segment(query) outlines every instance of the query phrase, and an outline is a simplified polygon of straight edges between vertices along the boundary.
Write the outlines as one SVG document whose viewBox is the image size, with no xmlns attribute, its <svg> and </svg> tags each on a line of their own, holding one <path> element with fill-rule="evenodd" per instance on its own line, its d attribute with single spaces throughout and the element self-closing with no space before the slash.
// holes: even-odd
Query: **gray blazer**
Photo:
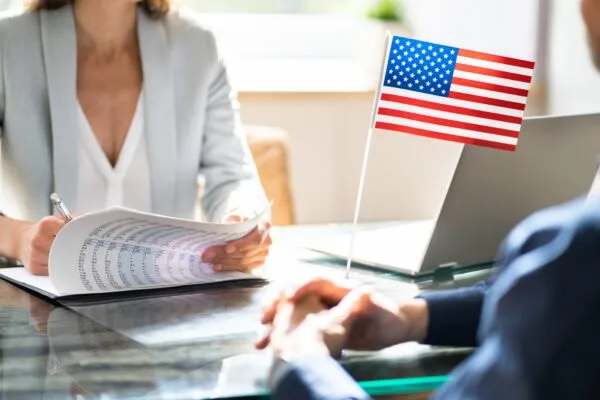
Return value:
<svg viewBox="0 0 600 400">
<path fill-rule="evenodd" d="M 178 11 L 160 21 L 153 20 L 140 10 L 138 16 L 138 29 L 144 78 L 145 131 L 150 170 L 152 212 L 189 219 L 194 216 L 198 174 L 204 175 L 205 183 L 202 206 L 209 219 L 217 220 L 231 207 L 258 209 L 266 204 L 264 196 L 239 118 L 237 100 L 230 86 L 225 68 L 219 56 L 213 35 L 201 27 L 190 12 Z M 76 78 L 76 34 L 72 7 L 68 6 L 55 11 L 29 12 L 0 16 L 0 78 L 1 210 L 9 217 L 35 220 L 52 213 L 49 195 L 55 190 L 67 204 L 75 204 L 77 195 L 78 154 L 77 145 L 79 138 L 77 117 Z"/>
</svg>

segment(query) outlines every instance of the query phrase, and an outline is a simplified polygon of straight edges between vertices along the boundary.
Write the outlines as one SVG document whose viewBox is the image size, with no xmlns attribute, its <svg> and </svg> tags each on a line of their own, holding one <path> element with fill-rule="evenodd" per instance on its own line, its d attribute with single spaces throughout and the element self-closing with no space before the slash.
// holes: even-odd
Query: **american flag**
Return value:
<svg viewBox="0 0 600 400">
<path fill-rule="evenodd" d="M 534 62 L 441 45 L 397 36 L 392 36 L 390 42 L 374 118 L 374 128 L 400 132 L 511 151 L 515 151 L 526 105 L 527 98 L 533 75 Z"/>
</svg>

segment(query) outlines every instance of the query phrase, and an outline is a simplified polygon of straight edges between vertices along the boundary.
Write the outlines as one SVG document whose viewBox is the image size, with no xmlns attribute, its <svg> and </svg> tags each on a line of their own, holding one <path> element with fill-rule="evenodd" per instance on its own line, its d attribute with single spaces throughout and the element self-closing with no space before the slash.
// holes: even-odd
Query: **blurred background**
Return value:
<svg viewBox="0 0 600 400">
<path fill-rule="evenodd" d="M 352 220 L 361 163 L 377 85 L 386 31 L 425 40 L 537 61 L 535 80 L 528 104 L 527 115 L 586 113 L 600 111 L 600 78 L 589 61 L 585 31 L 580 17 L 578 1 L 549 0 L 191 0 L 178 0 L 176 4 L 200 11 L 203 22 L 216 33 L 240 99 L 242 119 L 247 128 L 263 181 L 277 208 L 279 224 L 298 224 L 344 222 Z M 375 132 L 360 221 L 374 221 L 433 217 L 439 208 L 462 147 L 456 144 L 384 132 Z M 21 0 L 0 0 L 0 10 L 20 7 Z"/>
</svg>

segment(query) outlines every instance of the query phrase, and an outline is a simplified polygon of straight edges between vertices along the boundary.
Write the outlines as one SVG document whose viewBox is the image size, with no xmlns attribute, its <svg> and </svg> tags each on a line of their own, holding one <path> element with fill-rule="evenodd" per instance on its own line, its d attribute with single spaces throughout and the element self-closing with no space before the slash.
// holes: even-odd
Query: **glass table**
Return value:
<svg viewBox="0 0 600 400">
<path fill-rule="evenodd" d="M 261 300 L 268 291 L 301 279 L 317 276 L 343 277 L 343 263 L 295 246 L 303 235 L 322 233 L 334 227 L 290 228 L 278 228 L 274 232 L 275 245 L 268 263 L 261 272 L 272 281 L 269 285 L 254 288 L 220 289 L 174 296 L 67 307 L 50 303 L 0 280 L 0 398 L 47 399 L 139 399 L 267 398 L 266 380 L 271 359 L 268 352 L 254 350 L 254 343 L 262 329 L 259 323 Z M 444 382 L 448 373 L 471 353 L 471 349 L 434 348 L 413 343 L 407 343 L 377 352 L 346 352 L 341 361 L 345 368 L 373 395 L 397 399 L 421 398 Z M 429 280 L 413 281 L 394 275 L 366 269 L 353 269 L 352 278 L 361 281 L 398 300 L 414 295 L 420 291 L 465 286 L 490 277 L 490 269 L 467 271 L 443 281 Z"/>
</svg>

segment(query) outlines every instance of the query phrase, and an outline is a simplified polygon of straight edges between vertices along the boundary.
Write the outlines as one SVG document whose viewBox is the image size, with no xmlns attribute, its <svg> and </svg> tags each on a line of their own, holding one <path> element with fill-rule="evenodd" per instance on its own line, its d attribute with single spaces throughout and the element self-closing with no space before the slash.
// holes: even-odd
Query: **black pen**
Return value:
<svg viewBox="0 0 600 400">
<path fill-rule="evenodd" d="M 60 214 L 64 220 L 65 222 L 69 222 L 73 219 L 70 213 L 60 198 L 57 193 L 52 193 L 50 197 L 50 198 L 56 209 Z"/>
</svg>

